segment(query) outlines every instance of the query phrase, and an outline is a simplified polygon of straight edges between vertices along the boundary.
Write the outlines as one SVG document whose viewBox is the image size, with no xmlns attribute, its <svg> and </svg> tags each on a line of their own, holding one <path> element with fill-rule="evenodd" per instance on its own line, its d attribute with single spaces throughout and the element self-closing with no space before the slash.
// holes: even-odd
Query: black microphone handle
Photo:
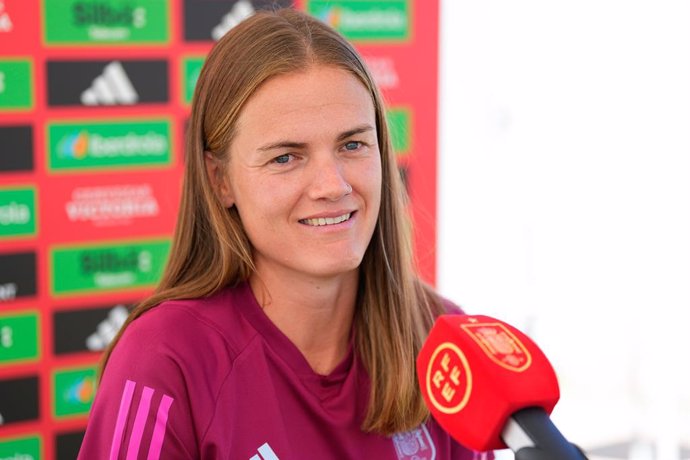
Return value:
<svg viewBox="0 0 690 460">
<path fill-rule="evenodd" d="M 541 407 L 528 407 L 515 412 L 510 418 L 501 435 L 503 440 L 515 453 L 515 460 L 587 460 L 586 456 L 575 446 L 566 440 L 550 419 L 548 415 Z"/>
</svg>

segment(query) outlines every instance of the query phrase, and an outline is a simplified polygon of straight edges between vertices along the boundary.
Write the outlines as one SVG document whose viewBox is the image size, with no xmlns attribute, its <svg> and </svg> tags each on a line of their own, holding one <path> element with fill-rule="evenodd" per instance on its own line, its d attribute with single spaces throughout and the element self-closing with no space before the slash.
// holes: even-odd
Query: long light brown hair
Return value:
<svg viewBox="0 0 690 460">
<path fill-rule="evenodd" d="M 369 374 L 371 387 L 368 411 L 361 429 L 386 435 L 415 428 L 428 417 L 415 375 L 415 359 L 441 306 L 437 296 L 417 278 L 414 266 L 405 192 L 390 141 L 382 98 L 363 60 L 349 43 L 330 27 L 307 15 L 291 9 L 259 12 L 232 29 L 213 47 L 201 71 L 194 95 L 186 142 L 186 164 L 180 209 L 169 260 L 157 289 L 150 297 L 137 306 L 103 356 L 103 367 L 125 328 L 141 314 L 167 300 L 206 297 L 227 286 L 234 286 L 248 279 L 254 270 L 251 246 L 235 207 L 228 209 L 223 206 L 214 191 L 205 166 L 204 156 L 207 151 L 222 165 L 226 165 L 238 117 L 245 103 L 262 83 L 275 76 L 304 70 L 314 64 L 335 66 L 354 74 L 370 92 L 374 104 L 382 169 L 381 205 L 376 228 L 361 265 L 359 288 L 355 313 L 356 348 Z"/>
</svg>

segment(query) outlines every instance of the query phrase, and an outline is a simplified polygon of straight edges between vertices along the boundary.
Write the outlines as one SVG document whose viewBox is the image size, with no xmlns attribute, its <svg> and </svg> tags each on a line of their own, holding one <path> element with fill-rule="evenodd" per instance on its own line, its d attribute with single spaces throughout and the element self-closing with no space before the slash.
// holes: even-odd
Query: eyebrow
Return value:
<svg viewBox="0 0 690 460">
<path fill-rule="evenodd" d="M 276 149 L 286 148 L 295 149 L 301 149 L 306 147 L 307 143 L 296 142 L 292 141 L 279 141 L 277 142 L 268 144 L 257 149 L 259 151 L 264 152 Z M 336 140 L 339 142 L 355 135 L 375 130 L 372 125 L 365 124 L 346 131 L 338 135 Z"/>
</svg>

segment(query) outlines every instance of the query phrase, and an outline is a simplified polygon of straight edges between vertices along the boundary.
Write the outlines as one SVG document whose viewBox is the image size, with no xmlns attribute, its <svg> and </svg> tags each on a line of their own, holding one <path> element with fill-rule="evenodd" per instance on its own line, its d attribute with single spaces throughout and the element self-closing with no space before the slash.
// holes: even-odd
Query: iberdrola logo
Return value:
<svg viewBox="0 0 690 460">
<path fill-rule="evenodd" d="M 64 158 L 82 159 L 87 156 L 89 141 L 89 134 L 85 131 L 81 131 L 77 132 L 74 132 L 65 136 L 59 143 L 58 148 L 59 155 Z"/>
<path fill-rule="evenodd" d="M 342 10 L 337 7 L 333 7 L 327 8 L 322 12 L 320 19 L 324 22 L 329 25 L 333 28 L 338 29 L 341 23 L 342 14 Z"/>
<path fill-rule="evenodd" d="M 84 376 L 74 381 L 74 383 L 66 389 L 65 395 L 65 399 L 68 403 L 75 404 L 87 404 L 92 400 L 95 394 L 95 384 L 94 379 L 90 376 Z"/>
</svg>

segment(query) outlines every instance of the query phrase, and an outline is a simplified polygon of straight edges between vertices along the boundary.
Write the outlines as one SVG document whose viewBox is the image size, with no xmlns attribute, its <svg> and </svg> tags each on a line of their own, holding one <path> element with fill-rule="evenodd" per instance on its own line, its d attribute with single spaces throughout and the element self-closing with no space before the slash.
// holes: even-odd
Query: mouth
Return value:
<svg viewBox="0 0 690 460">
<path fill-rule="evenodd" d="M 316 218 L 300 219 L 299 222 L 303 224 L 316 227 L 332 225 L 339 224 L 346 221 L 350 219 L 353 213 L 348 213 L 339 216 L 333 217 L 322 217 Z"/>
</svg>

